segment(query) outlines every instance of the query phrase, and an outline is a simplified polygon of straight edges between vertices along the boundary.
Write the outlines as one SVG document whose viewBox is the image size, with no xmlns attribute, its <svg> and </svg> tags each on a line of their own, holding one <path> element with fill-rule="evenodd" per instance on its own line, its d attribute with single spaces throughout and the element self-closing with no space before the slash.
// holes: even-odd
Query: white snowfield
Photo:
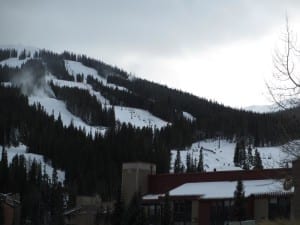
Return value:
<svg viewBox="0 0 300 225">
<path fill-rule="evenodd" d="M 106 107 L 111 107 L 109 100 L 104 97 L 100 92 L 94 90 L 91 85 L 87 84 L 87 77 L 91 76 L 98 81 L 107 87 L 124 91 L 129 91 L 124 87 L 108 83 L 106 78 L 100 76 L 97 71 L 93 68 L 88 67 L 79 62 L 69 60 L 65 60 L 65 66 L 69 74 L 74 75 L 75 81 L 67 81 L 58 79 L 53 75 L 48 73 L 45 77 L 47 82 L 51 81 L 57 86 L 62 87 L 64 86 L 77 88 L 87 90 L 91 96 L 95 96 L 100 104 Z M 67 110 L 65 103 L 54 98 L 49 97 L 44 93 L 34 93 L 34 96 L 29 96 L 29 101 L 31 105 L 39 102 L 50 116 L 54 113 L 56 120 L 60 113 L 64 125 L 69 127 L 71 120 L 76 127 L 84 128 L 88 134 L 90 131 L 93 135 L 97 132 L 103 134 L 108 130 L 104 127 L 97 127 L 88 125 L 79 118 Z M 129 123 L 136 127 L 142 128 L 143 127 L 149 127 L 161 129 L 163 127 L 167 126 L 169 123 L 153 115 L 149 112 L 145 110 L 127 107 L 114 106 L 116 120 L 122 123 Z M 18 58 L 10 58 L 0 62 L 0 65 L 6 65 L 10 67 L 21 67 L 29 58 L 20 61 Z M 31 53 L 30 59 L 33 57 L 34 52 L 39 51 L 38 48 L 19 46 L 0 46 L 3 49 L 15 49 L 18 51 L 18 55 L 25 49 L 27 53 Z M 76 77 L 77 74 L 83 75 L 83 82 L 77 82 Z M 6 87 L 12 86 L 9 82 L 0 84 Z M 191 119 L 194 118 L 189 114 L 184 112 L 184 116 Z M 133 79 L 133 75 L 129 77 Z"/>
<path fill-rule="evenodd" d="M 145 110 L 134 108 L 119 106 L 114 106 L 115 116 L 116 120 L 117 120 L 122 123 L 129 123 L 136 127 L 140 128 L 145 127 L 150 127 L 154 129 L 156 128 L 159 129 L 168 125 L 170 125 L 171 124 L 153 115 L 149 112 Z"/>
<path fill-rule="evenodd" d="M 17 58 L 8 58 L 8 59 L 1 61 L 0 64 L 2 66 L 7 66 L 11 68 L 21 68 L 21 66 L 27 62 L 29 58 L 26 58 L 22 60 L 20 60 Z"/>
<path fill-rule="evenodd" d="M 225 140 L 220 140 L 220 149 L 219 146 L 219 140 L 202 140 L 204 141 L 194 142 L 190 148 L 182 149 L 180 152 L 182 163 L 186 168 L 186 156 L 189 151 L 191 157 L 198 161 L 201 147 L 203 148 L 203 159 L 204 167 L 206 171 L 213 171 L 215 168 L 217 171 L 240 170 L 242 169 L 239 167 L 235 167 L 233 161 L 235 145 L 237 144 L 229 142 Z M 285 152 L 284 153 L 280 145 L 276 147 L 259 147 L 257 148 L 261 156 L 262 161 L 264 168 L 280 168 L 284 166 L 284 160 L 289 158 Z M 173 167 L 177 152 L 177 150 L 172 150 L 171 153 L 172 154 L 171 161 L 171 167 Z M 254 157 L 254 148 L 251 153 Z M 171 172 L 173 172 L 173 168 L 171 168 Z"/>
<path fill-rule="evenodd" d="M 83 75 L 84 79 L 84 83 L 86 83 L 87 77 L 90 76 L 91 76 L 96 80 L 100 82 L 105 86 L 115 89 L 126 91 L 128 91 L 128 89 L 127 88 L 116 85 L 109 83 L 107 83 L 107 79 L 102 77 L 98 73 L 94 68 L 88 67 L 84 65 L 80 62 L 68 60 L 65 60 L 65 66 L 69 74 L 73 75 L 76 82 L 76 75 L 78 74 Z"/>
<path fill-rule="evenodd" d="M 52 179 L 53 169 L 53 167 L 49 164 L 45 162 L 43 156 L 38 154 L 28 153 L 26 149 L 28 147 L 20 143 L 20 145 L 16 147 L 10 146 L 12 147 L 7 147 L 5 148 L 7 152 L 8 160 L 9 163 L 11 163 L 14 156 L 17 155 L 24 155 L 25 158 L 27 162 L 31 162 L 36 159 L 37 163 L 41 163 L 42 169 L 42 173 L 45 165 L 45 170 L 50 180 Z M 60 183 L 61 181 L 62 185 L 65 179 L 65 172 L 61 170 L 57 170 L 58 180 Z M 2 146 L 0 144 L 0 153 L 3 153 L 2 152 Z M 2 154 L 0 154 L 0 161 L 1 159 Z"/>
<path fill-rule="evenodd" d="M 58 79 L 52 75 L 47 75 L 46 78 L 47 82 L 53 82 L 54 85 L 60 87 L 65 87 L 76 88 L 84 90 L 87 90 L 91 96 L 95 96 L 97 98 L 98 102 L 102 104 L 103 105 L 110 105 L 109 100 L 102 96 L 100 92 L 94 91 L 91 85 L 87 84 L 88 83 L 70 81 L 62 80 Z"/>
<path fill-rule="evenodd" d="M 25 59 L 21 60 L 20 61 L 18 57 L 10 58 L 9 58 L 0 62 L 1 67 L 2 66 L 6 66 L 5 65 L 12 68 L 19 68 L 30 59 L 33 58 L 34 53 L 38 51 L 39 51 L 39 49 L 34 47 L 30 47 L 19 45 L 2 45 L 1 44 L 0 49 L 13 49 L 17 51 L 18 55 L 18 56 L 25 50 L 27 54 L 30 53 L 30 57 L 25 56 L 27 57 Z"/>
<path fill-rule="evenodd" d="M 219 182 L 204 182 L 186 183 L 175 188 L 170 191 L 170 196 L 200 196 L 204 199 L 215 199 L 234 198 L 234 190 L 236 189 L 237 181 L 221 181 Z M 282 182 L 278 180 L 267 179 L 265 180 L 247 180 L 243 181 L 244 189 L 245 193 L 245 197 L 249 197 L 251 195 L 257 195 L 269 193 L 280 193 L 284 192 L 288 193 L 292 193 L 293 189 L 289 191 L 284 190 Z"/>
<path fill-rule="evenodd" d="M 196 119 L 194 116 L 187 112 L 183 111 L 182 113 L 184 118 L 191 121 L 195 121 Z"/>
<path fill-rule="evenodd" d="M 96 133 L 99 133 L 103 135 L 106 131 L 107 127 L 101 127 L 91 126 L 82 121 L 80 118 L 75 116 L 68 111 L 66 107 L 65 103 L 59 100 L 45 96 L 31 96 L 29 97 L 28 97 L 30 106 L 31 105 L 39 103 L 41 104 L 41 105 L 47 113 L 49 115 L 55 114 L 54 115 L 54 116 L 56 120 L 60 114 L 62 121 L 63 125 L 67 127 L 68 126 L 69 126 L 72 122 L 74 126 L 78 128 L 85 129 L 86 133 L 92 133 L 93 137 Z"/>
</svg>

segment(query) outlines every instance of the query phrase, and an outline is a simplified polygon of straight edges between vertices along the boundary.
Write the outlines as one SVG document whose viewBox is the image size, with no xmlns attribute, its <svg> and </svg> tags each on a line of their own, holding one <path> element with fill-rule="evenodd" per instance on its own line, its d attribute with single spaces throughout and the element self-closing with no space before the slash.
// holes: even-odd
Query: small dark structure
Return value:
<svg viewBox="0 0 300 225">
<path fill-rule="evenodd" d="M 109 216 L 110 216 L 112 212 L 113 202 L 102 202 L 102 201 L 100 197 L 96 195 L 97 196 L 77 196 L 76 201 L 76 207 L 68 210 L 64 212 L 64 216 L 65 224 L 68 225 L 104 225 L 109 224 L 110 220 Z"/>
<path fill-rule="evenodd" d="M 0 202 L 3 212 L 4 221 L 4 225 L 19 225 L 20 223 L 21 204 L 20 203 L 20 195 L 18 194 L 8 194 L 0 193 Z"/>
<path fill-rule="evenodd" d="M 300 159 L 293 161 L 292 176 L 293 182 L 295 190 L 294 191 L 293 205 L 293 213 L 294 219 L 299 220 L 300 220 Z"/>
</svg>

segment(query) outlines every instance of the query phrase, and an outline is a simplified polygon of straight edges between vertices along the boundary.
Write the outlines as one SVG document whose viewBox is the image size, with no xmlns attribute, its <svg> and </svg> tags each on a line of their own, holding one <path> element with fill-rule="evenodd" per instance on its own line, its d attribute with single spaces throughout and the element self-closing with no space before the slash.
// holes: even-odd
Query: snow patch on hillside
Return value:
<svg viewBox="0 0 300 225">
<path fill-rule="evenodd" d="M 196 119 L 194 116 L 187 112 L 183 111 L 182 113 L 184 118 L 191 121 L 195 121 Z"/>
<path fill-rule="evenodd" d="M 26 58 L 22 60 L 19 60 L 19 58 L 8 58 L 8 59 L 1 61 L 0 64 L 2 66 L 7 66 L 11 68 L 21 68 L 23 64 L 25 64 L 28 60 L 30 58 Z"/>
<path fill-rule="evenodd" d="M 7 151 L 8 161 L 10 163 L 11 163 L 14 156 L 17 155 L 24 155 L 25 158 L 27 162 L 31 162 L 36 159 L 37 163 L 41 163 L 42 169 L 42 173 L 45 165 L 46 172 L 49 178 L 52 179 L 53 169 L 53 167 L 49 164 L 44 161 L 43 155 L 36 154 L 32 153 L 28 153 L 26 149 L 27 149 L 27 146 L 20 144 L 20 145 L 16 147 L 10 146 L 12 147 L 5 147 L 6 151 Z M 65 179 L 65 172 L 61 170 L 57 170 L 58 180 L 60 183 L 61 181 L 62 185 Z M 2 153 L 2 147 L 0 144 L 0 153 Z M 1 159 L 1 155 L 3 154 L 0 154 L 0 161 Z"/>
<path fill-rule="evenodd" d="M 0 62 L 0 65 L 3 66 L 7 66 L 11 68 L 21 68 L 22 65 L 26 63 L 29 59 L 33 58 L 34 53 L 39 51 L 39 49 L 38 48 L 22 46 L 23 45 L 2 45 L 1 44 L 0 49 L 12 49 L 17 51 L 18 55 L 19 56 L 25 49 L 26 54 L 26 58 L 21 60 L 17 57 L 15 57 L 9 58 Z M 27 54 L 30 53 L 30 57 L 27 57 Z"/>
<path fill-rule="evenodd" d="M 39 103 L 44 109 L 47 113 L 49 115 L 54 115 L 54 116 L 56 120 L 60 114 L 63 125 L 67 127 L 68 127 L 72 122 L 74 126 L 78 128 L 85 129 L 86 133 L 92 133 L 93 137 L 96 133 L 99 133 L 103 135 L 106 131 L 107 127 L 101 127 L 91 126 L 82 121 L 79 117 L 75 116 L 71 113 L 70 113 L 66 107 L 65 103 L 59 100 L 45 96 L 32 96 L 28 97 L 29 101 L 30 106 L 31 105 Z"/>
<path fill-rule="evenodd" d="M 119 106 L 114 106 L 115 116 L 116 120 L 117 120 L 122 123 L 129 123 L 136 127 L 142 128 L 143 127 L 148 127 L 160 129 L 170 124 L 170 123 L 167 122 L 153 115 L 149 112 L 145 110 L 135 108 Z"/>
<path fill-rule="evenodd" d="M 270 113 L 278 111 L 278 106 L 277 109 L 275 105 L 253 105 L 251 106 L 250 106 L 243 108 L 247 111 L 249 111 L 259 113 Z"/>
<path fill-rule="evenodd" d="M 52 75 L 47 75 L 46 78 L 47 82 L 53 82 L 54 85 L 59 87 L 63 87 L 78 88 L 83 90 L 87 90 L 91 96 L 95 96 L 97 98 L 98 102 L 104 105 L 108 105 L 110 104 L 109 100 L 102 96 L 101 93 L 93 90 L 92 86 L 86 83 L 80 82 L 69 81 L 61 80 L 56 78 Z"/>
<path fill-rule="evenodd" d="M 241 170 L 241 167 L 235 167 L 233 160 L 235 145 L 237 144 L 223 140 L 217 141 L 219 140 L 203 140 L 205 141 L 194 142 L 190 148 L 180 149 L 181 160 L 186 168 L 186 157 L 187 153 L 190 153 L 191 157 L 198 161 L 201 147 L 203 149 L 204 167 L 206 171 L 213 171 L 215 168 L 217 171 L 236 170 Z M 275 147 L 259 147 L 257 148 L 261 156 L 262 161 L 264 168 L 281 168 L 283 160 L 288 158 L 287 154 L 283 152 L 282 148 L 279 146 Z M 176 156 L 177 150 L 172 150 L 171 153 L 172 154 L 171 161 L 171 172 L 173 172 L 173 167 Z M 220 148 L 218 147 L 220 142 Z M 254 149 L 253 154 L 254 156 Z"/>
<path fill-rule="evenodd" d="M 92 76 L 94 79 L 103 84 L 103 85 L 113 89 L 116 89 L 124 91 L 128 91 L 128 89 L 127 88 L 116 85 L 115 84 L 107 83 L 107 79 L 102 77 L 98 73 L 94 68 L 88 67 L 84 65 L 80 62 L 73 61 L 69 60 L 65 60 L 65 66 L 69 74 L 73 75 L 76 81 L 76 75 L 78 74 L 83 75 L 84 81 L 84 83 L 88 83 L 86 81 L 88 76 Z"/>
</svg>

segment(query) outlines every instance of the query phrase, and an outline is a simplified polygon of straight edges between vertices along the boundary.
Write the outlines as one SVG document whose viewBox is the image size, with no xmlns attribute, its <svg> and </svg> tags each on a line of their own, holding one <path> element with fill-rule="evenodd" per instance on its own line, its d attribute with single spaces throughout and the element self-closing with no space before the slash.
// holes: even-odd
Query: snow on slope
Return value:
<svg viewBox="0 0 300 225">
<path fill-rule="evenodd" d="M 26 150 L 27 146 L 20 144 L 19 146 L 15 147 L 6 147 L 8 159 L 8 162 L 11 163 L 14 156 L 17 155 L 24 155 L 25 159 L 29 162 L 35 160 L 42 165 L 42 171 L 45 165 L 46 172 L 50 179 L 52 178 L 53 168 L 53 167 L 45 162 L 42 155 L 30 153 L 29 154 Z M 58 180 L 59 181 L 62 183 L 64 182 L 65 178 L 65 172 L 60 170 L 57 170 Z M 2 146 L 0 145 L 1 151 L 0 149 L 0 153 L 2 153 Z M 1 155 L 3 154 L 0 154 L 0 158 L 1 160 Z"/>
<path fill-rule="evenodd" d="M 185 112 L 183 111 L 182 113 L 184 118 L 191 121 L 195 121 L 197 119 L 195 117 L 190 114 L 191 113 Z"/>
<path fill-rule="evenodd" d="M 83 75 L 85 81 L 81 82 L 60 80 L 51 74 L 46 74 L 46 81 L 48 82 L 52 81 L 56 86 L 63 87 L 63 86 L 80 88 L 81 89 L 88 90 L 91 96 L 95 96 L 100 103 L 108 107 L 111 107 L 109 100 L 102 96 L 100 92 L 93 90 L 92 86 L 86 83 L 87 76 L 91 76 L 106 86 L 112 88 L 125 91 L 129 91 L 126 88 L 108 83 L 107 82 L 106 78 L 101 77 L 95 69 L 86 66 L 79 62 L 69 60 L 65 60 L 65 65 L 68 72 L 76 78 L 77 73 Z M 47 96 L 46 94 L 38 95 L 28 97 L 31 105 L 39 102 L 50 116 L 53 112 L 56 119 L 61 113 L 61 117 L 65 126 L 69 126 L 72 120 L 74 126 L 84 128 L 88 132 L 92 132 L 93 135 L 97 132 L 104 134 L 107 128 L 90 126 L 83 122 L 79 117 L 75 116 L 67 110 L 66 106 L 63 102 Z M 164 121 L 145 110 L 127 107 L 115 106 L 115 118 L 122 123 L 130 123 L 136 127 L 144 127 L 161 128 L 168 125 L 168 122 Z M 0 62 L 0 65 L 7 65 L 11 67 L 19 67 L 29 59 L 20 60 L 17 58 L 10 58 Z M 26 51 L 30 51 L 31 57 L 38 48 L 28 48 L 27 46 Z M 16 48 L 19 54 L 24 50 L 24 47 L 20 46 Z M 184 112 L 184 116 L 187 118 L 194 118 L 188 113 Z M 6 83 L 2 85 L 9 86 L 10 84 Z"/>
<path fill-rule="evenodd" d="M 116 84 L 107 83 L 107 79 L 104 78 L 100 76 L 96 70 L 94 68 L 88 67 L 84 65 L 80 62 L 73 61 L 69 60 L 65 60 L 65 66 L 69 74 L 73 75 L 75 78 L 76 81 L 76 75 L 79 74 L 83 75 L 84 79 L 84 83 L 86 83 L 86 80 L 89 75 L 93 77 L 96 80 L 100 82 L 105 86 L 115 89 L 115 88 L 119 90 L 128 91 L 128 89 L 127 88 L 115 85 Z"/>
<path fill-rule="evenodd" d="M 249 106 L 244 108 L 246 111 L 250 111 L 258 113 L 269 113 L 278 111 L 278 107 L 277 107 L 274 105 L 251 105 L 253 106 Z"/>
<path fill-rule="evenodd" d="M 101 133 L 102 135 L 105 133 L 106 129 L 105 127 L 100 127 L 92 126 L 88 125 L 79 118 L 70 113 L 67 109 L 65 103 L 59 100 L 45 96 L 30 96 L 29 98 L 28 96 L 29 102 L 29 104 L 32 105 L 36 103 L 40 103 L 41 105 L 48 114 L 51 115 L 54 113 L 55 118 L 57 119 L 60 113 L 64 127 L 65 126 L 69 126 L 72 122 L 74 126 L 80 128 L 84 128 L 87 133 L 91 132 L 93 136 L 97 133 Z"/>
<path fill-rule="evenodd" d="M 129 123 L 136 127 L 142 128 L 143 127 L 150 127 L 160 129 L 163 127 L 167 126 L 169 123 L 153 115 L 149 112 L 145 110 L 134 108 L 119 106 L 114 106 L 115 115 L 116 119 L 122 123 Z"/>
<path fill-rule="evenodd" d="M 206 171 L 213 171 L 215 168 L 217 171 L 230 170 L 241 170 L 241 168 L 234 166 L 233 160 L 235 145 L 235 143 L 231 143 L 225 140 L 220 140 L 220 149 L 218 140 L 206 140 L 202 141 L 193 143 L 191 147 L 180 151 L 182 163 L 186 166 L 186 156 L 189 151 L 193 159 L 194 158 L 199 159 L 200 150 L 202 146 L 203 148 L 204 167 Z M 258 150 L 261 156 L 264 168 L 278 168 L 282 167 L 282 160 L 286 159 L 287 155 L 284 153 L 280 147 L 259 147 Z M 173 167 L 176 156 L 177 151 L 172 149 L 171 154 L 172 154 L 171 163 L 171 167 Z M 254 155 L 254 149 L 253 152 Z M 173 169 L 170 170 L 173 171 Z"/>
<path fill-rule="evenodd" d="M 8 59 L 1 61 L 0 64 L 2 66 L 7 66 L 11 68 L 21 68 L 22 65 L 26 63 L 29 58 L 28 58 L 21 60 L 17 59 L 19 58 L 8 58 Z"/>
<path fill-rule="evenodd" d="M 92 86 L 86 83 L 70 81 L 67 81 L 58 79 L 52 75 L 47 75 L 46 78 L 47 82 L 51 82 L 52 81 L 55 86 L 64 87 L 77 88 L 89 91 L 89 92 L 91 96 L 95 96 L 97 98 L 98 102 L 104 105 L 110 105 L 109 100 L 102 96 L 101 93 L 93 90 Z"/>
<path fill-rule="evenodd" d="M 13 49 L 17 51 L 19 56 L 21 52 L 25 50 L 27 52 L 25 53 L 30 53 L 30 57 L 24 58 L 26 59 L 21 60 L 17 57 L 9 58 L 0 62 L 1 67 L 2 66 L 6 66 L 5 65 L 9 67 L 14 68 L 18 67 L 19 68 L 31 58 L 33 58 L 34 53 L 40 50 L 38 48 L 22 46 L 23 45 L 2 45 L 4 46 L 0 46 L 0 49 Z"/>
</svg>

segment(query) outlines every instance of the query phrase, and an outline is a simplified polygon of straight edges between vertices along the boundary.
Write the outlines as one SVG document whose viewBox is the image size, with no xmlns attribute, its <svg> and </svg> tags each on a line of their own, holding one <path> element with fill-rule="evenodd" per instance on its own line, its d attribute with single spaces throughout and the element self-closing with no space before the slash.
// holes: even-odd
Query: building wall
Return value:
<svg viewBox="0 0 300 225">
<path fill-rule="evenodd" d="M 198 225 L 210 225 L 210 202 L 208 201 L 200 201 L 199 204 L 199 214 Z"/>
<path fill-rule="evenodd" d="M 265 170 L 239 171 L 223 171 L 217 172 L 195 173 L 189 173 L 169 174 L 165 174 L 153 175 L 149 176 L 149 192 L 155 194 L 160 193 L 164 193 L 176 187 L 185 183 L 192 182 L 199 182 L 222 181 L 234 181 L 238 179 L 245 180 L 253 180 L 266 179 L 266 177 L 272 179 L 280 179 L 285 177 L 291 174 L 292 170 L 285 168 L 283 169 L 269 169 Z"/>
<path fill-rule="evenodd" d="M 93 216 L 87 213 L 82 212 L 82 213 L 77 214 L 69 217 L 65 217 L 65 224 L 68 225 L 96 225 L 96 223 L 95 216 Z"/>
<path fill-rule="evenodd" d="M 134 195 L 134 194 L 138 192 L 143 195 L 147 193 L 148 191 L 148 175 L 157 173 L 156 172 L 156 167 L 154 164 L 138 162 L 136 163 L 124 163 L 122 167 L 122 195 L 125 202 L 125 204 L 129 204 L 130 201 Z"/>
<path fill-rule="evenodd" d="M 198 225 L 199 223 L 199 202 L 198 200 L 194 200 L 193 202 L 192 200 L 192 213 L 191 211 L 192 215 L 192 225 Z"/>
<path fill-rule="evenodd" d="M 255 199 L 254 202 L 254 219 L 258 221 L 261 220 L 268 219 L 268 199 Z"/>
<path fill-rule="evenodd" d="M 77 207 L 82 206 L 87 206 L 100 207 L 102 202 L 100 196 L 96 195 L 97 196 L 77 196 L 76 199 L 76 205 Z"/>
<path fill-rule="evenodd" d="M 4 218 L 4 225 L 13 225 L 14 219 L 14 208 L 4 203 L 2 203 Z"/>
<path fill-rule="evenodd" d="M 294 195 L 292 203 L 292 217 L 298 220 L 300 220 L 300 160 L 297 160 L 293 162 L 292 176 L 294 181 Z"/>
</svg>

